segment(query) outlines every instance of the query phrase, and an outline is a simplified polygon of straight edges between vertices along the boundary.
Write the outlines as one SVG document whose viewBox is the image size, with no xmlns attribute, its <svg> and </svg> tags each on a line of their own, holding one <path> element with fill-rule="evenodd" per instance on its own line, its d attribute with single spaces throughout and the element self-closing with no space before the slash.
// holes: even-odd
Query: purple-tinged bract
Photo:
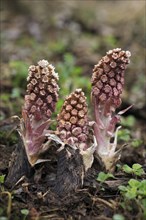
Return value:
<svg viewBox="0 0 146 220">
<path fill-rule="evenodd" d="M 129 58 L 132 54 L 128 51 L 124 51 L 119 48 L 111 50 L 100 60 L 98 64 L 94 67 L 91 81 L 92 85 L 92 90 L 91 94 L 94 107 L 95 118 L 94 131 L 97 143 L 97 149 L 96 151 L 102 160 L 104 164 L 106 169 L 111 171 L 115 162 L 118 158 L 115 151 L 117 143 L 117 132 L 115 132 L 115 128 L 116 124 L 120 121 L 120 115 L 115 115 L 115 110 L 120 106 L 121 102 L 121 95 L 123 90 L 124 80 L 124 76 L 127 66 L 130 62 Z M 110 143 L 111 137 L 115 137 L 114 143 Z M 118 131 L 119 127 L 117 130 Z"/>
<path fill-rule="evenodd" d="M 25 97 L 24 105 L 22 109 L 22 118 L 20 126 L 20 133 L 22 137 L 30 165 L 34 165 L 38 158 L 39 158 L 39 154 L 43 151 L 43 144 L 46 138 L 45 136 L 48 131 L 47 131 L 50 122 L 51 116 L 55 109 L 56 103 L 58 99 L 58 94 L 59 88 L 57 83 L 58 81 L 58 75 L 55 71 L 55 68 L 45 60 L 40 60 L 37 66 L 31 65 L 28 70 L 29 72 L 27 79 L 28 83 L 27 85 L 27 89 Z"/>
</svg>

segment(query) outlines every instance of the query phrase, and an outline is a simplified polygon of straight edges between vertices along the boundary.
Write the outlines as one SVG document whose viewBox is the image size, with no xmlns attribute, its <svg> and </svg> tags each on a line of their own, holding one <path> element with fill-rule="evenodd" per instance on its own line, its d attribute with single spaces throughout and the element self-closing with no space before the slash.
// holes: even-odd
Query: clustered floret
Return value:
<svg viewBox="0 0 146 220">
<path fill-rule="evenodd" d="M 130 61 L 129 58 L 132 54 L 128 51 L 124 51 L 119 48 L 115 48 L 117 49 L 110 50 L 99 62 L 94 68 L 92 77 L 91 81 L 92 85 L 92 96 L 96 98 L 97 102 L 101 104 L 102 105 L 106 103 L 108 101 L 110 101 L 114 108 L 117 108 L 121 103 L 121 97 L 120 97 L 122 93 L 124 82 L 124 76 L 125 70 Z"/>
<path fill-rule="evenodd" d="M 58 115 L 57 122 L 58 120 L 57 131 L 58 135 L 62 141 L 63 141 L 70 145 L 76 145 L 77 147 L 81 147 L 85 149 L 87 148 L 88 130 L 88 122 L 87 111 L 88 111 L 87 107 L 86 98 L 82 89 L 76 89 L 75 92 L 71 93 L 66 99 L 62 107 L 61 111 Z"/>
<path fill-rule="evenodd" d="M 28 68 L 29 72 L 27 79 L 28 82 L 27 87 L 27 93 L 25 96 L 25 101 L 24 108 L 28 113 L 30 118 L 31 117 L 33 116 L 36 120 L 40 120 L 40 118 L 44 120 L 50 118 L 55 109 L 56 103 L 58 100 L 58 95 L 59 87 L 57 83 L 58 79 L 58 75 L 59 74 L 55 73 L 54 66 L 50 64 L 46 60 L 43 60 L 39 61 L 37 66 L 33 65 L 32 65 Z"/>
</svg>

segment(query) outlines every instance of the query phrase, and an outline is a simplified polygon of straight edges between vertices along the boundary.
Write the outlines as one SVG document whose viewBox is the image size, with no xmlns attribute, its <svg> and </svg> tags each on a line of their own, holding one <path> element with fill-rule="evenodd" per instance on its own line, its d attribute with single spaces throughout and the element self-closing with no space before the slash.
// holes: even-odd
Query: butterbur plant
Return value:
<svg viewBox="0 0 146 220">
<path fill-rule="evenodd" d="M 57 129 L 57 134 L 63 142 L 73 147 L 74 148 L 79 149 L 79 151 L 83 158 L 84 165 L 86 170 L 91 167 L 93 160 L 93 156 L 94 148 L 92 144 L 92 147 L 90 142 L 91 142 L 89 138 L 89 133 L 88 118 L 87 114 L 88 110 L 87 107 L 86 98 L 82 89 L 76 89 L 75 92 L 71 93 L 66 99 L 62 107 L 61 111 L 58 115 L 57 122 L 58 120 Z"/>
<path fill-rule="evenodd" d="M 130 61 L 129 58 L 132 54 L 128 51 L 124 51 L 119 48 L 115 48 L 117 49 L 110 50 L 99 62 L 94 68 L 91 82 L 92 84 L 92 100 L 94 107 L 95 118 L 94 129 L 94 133 L 96 138 L 97 144 L 96 153 L 101 159 L 107 171 L 113 171 L 116 162 L 120 156 L 120 152 L 116 151 L 117 143 L 117 135 L 119 127 L 115 129 L 116 125 L 120 120 L 120 115 L 126 111 L 127 109 L 116 114 L 115 112 L 117 108 L 121 105 L 121 95 L 123 90 L 124 80 L 124 76 L 126 68 Z M 114 140 L 111 144 L 111 138 L 114 138 Z"/>
<path fill-rule="evenodd" d="M 26 153 L 29 161 L 32 166 L 39 159 L 39 155 L 44 149 L 44 142 L 46 138 L 45 135 L 49 132 L 48 130 L 52 113 L 54 112 L 56 103 L 58 99 L 58 92 L 59 88 L 57 83 L 58 79 L 58 75 L 59 74 L 55 73 L 54 67 L 45 60 L 40 60 L 37 66 L 31 65 L 28 70 L 29 71 L 27 79 L 28 84 L 27 85 L 27 89 L 25 97 L 24 105 L 22 109 L 22 117 L 20 125 L 20 129 L 19 132 L 22 138 L 25 148 Z"/>
<path fill-rule="evenodd" d="M 57 116 L 57 124 L 55 132 L 50 130 L 51 115 L 55 111 L 55 107 L 57 102 L 59 89 L 58 84 L 58 75 L 55 71 L 54 67 L 45 60 L 40 60 L 36 66 L 32 65 L 29 67 L 27 81 L 27 89 L 22 110 L 22 118 L 20 122 L 20 126 L 19 131 L 24 147 L 21 154 L 16 151 L 19 160 L 14 163 L 12 171 L 9 172 L 10 174 L 7 182 L 11 184 L 10 180 L 16 169 L 21 171 L 20 175 L 15 175 L 18 177 L 28 173 L 28 170 L 32 171 L 36 163 L 42 162 L 43 157 L 42 153 L 47 152 L 50 146 L 54 147 L 55 157 L 57 157 L 57 166 L 55 183 L 53 190 L 59 195 L 63 195 L 69 192 L 74 191 L 80 186 L 82 186 L 84 181 L 84 176 L 87 176 L 89 168 L 94 167 L 93 162 L 94 158 L 100 158 L 106 170 L 111 173 L 114 172 L 115 164 L 120 157 L 120 150 L 116 151 L 117 145 L 117 134 L 120 127 L 115 128 L 120 119 L 120 115 L 127 111 L 130 107 L 116 114 L 116 110 L 121 104 L 121 96 L 124 84 L 124 76 L 126 68 L 129 63 L 129 58 L 131 55 L 129 51 L 124 51 L 119 48 L 109 51 L 99 62 L 94 68 L 91 81 L 92 85 L 92 89 L 91 94 L 95 117 L 95 121 L 89 121 L 88 116 L 88 108 L 85 95 L 82 89 L 77 89 L 68 96 L 66 98 L 60 112 Z M 49 155 L 45 154 L 45 162 Z M 18 178 L 14 178 L 14 184 Z M 26 160 L 26 164 L 22 162 Z"/>
<path fill-rule="evenodd" d="M 57 160 L 57 172 L 56 183 L 54 189 L 57 194 L 61 196 L 64 195 L 64 192 L 67 193 L 75 190 L 83 185 L 84 179 L 85 174 L 92 165 L 93 161 L 93 154 L 95 149 L 93 144 L 89 137 L 89 129 L 87 111 L 88 113 L 86 98 L 82 89 L 77 89 L 69 95 L 65 100 L 60 112 L 57 118 L 57 125 L 56 134 L 54 137 L 54 140 L 59 142 L 62 146 L 58 149 Z M 51 137 L 53 137 L 52 135 L 48 135 Z"/>
</svg>

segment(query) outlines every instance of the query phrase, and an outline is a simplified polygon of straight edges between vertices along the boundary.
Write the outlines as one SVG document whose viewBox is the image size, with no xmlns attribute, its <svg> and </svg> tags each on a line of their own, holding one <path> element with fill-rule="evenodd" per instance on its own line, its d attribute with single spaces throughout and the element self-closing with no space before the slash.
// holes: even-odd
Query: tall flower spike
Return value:
<svg viewBox="0 0 146 220">
<path fill-rule="evenodd" d="M 110 50 L 99 62 L 94 68 L 92 77 L 91 81 L 92 85 L 92 93 L 91 93 L 93 105 L 94 105 L 95 119 L 94 130 L 97 143 L 97 151 L 96 151 L 102 160 L 105 166 L 106 170 L 113 171 L 115 162 L 119 159 L 119 154 L 115 151 L 117 143 L 116 144 L 117 138 L 117 132 L 115 132 L 115 128 L 116 124 L 120 119 L 120 114 L 116 116 L 115 112 L 116 108 L 120 106 L 121 102 L 121 96 L 123 88 L 124 82 L 124 76 L 125 70 L 127 66 L 130 62 L 129 58 L 132 54 L 128 51 L 124 51 L 119 48 L 115 48 L 117 49 Z M 110 139 L 115 136 L 115 139 L 113 143 L 110 143 Z"/>
<path fill-rule="evenodd" d="M 50 118 L 55 109 L 55 106 L 58 99 L 58 92 L 59 88 L 57 83 L 58 79 L 58 74 L 54 70 L 55 68 L 45 60 L 40 60 L 37 66 L 31 65 L 28 70 L 29 72 L 27 79 L 28 82 L 27 87 L 27 94 L 25 95 L 25 99 L 24 106 L 22 110 L 22 118 L 20 130 L 20 133 L 22 137 L 27 155 L 29 161 L 31 165 L 34 165 L 43 149 L 43 143 L 45 139 L 46 129 L 48 129 Z"/>
</svg>

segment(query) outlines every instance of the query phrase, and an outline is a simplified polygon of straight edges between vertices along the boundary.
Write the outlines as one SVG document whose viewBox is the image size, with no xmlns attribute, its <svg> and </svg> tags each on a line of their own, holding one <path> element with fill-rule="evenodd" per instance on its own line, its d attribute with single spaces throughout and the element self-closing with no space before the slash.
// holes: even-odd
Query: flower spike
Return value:
<svg viewBox="0 0 146 220">
<path fill-rule="evenodd" d="M 115 136 L 115 140 L 118 132 L 115 132 L 115 128 L 116 124 L 120 121 L 120 114 L 115 115 L 115 111 L 121 104 L 121 95 L 123 90 L 124 80 L 124 76 L 127 66 L 130 62 L 129 58 L 132 54 L 128 51 L 124 51 L 119 48 L 115 48 L 117 49 L 110 50 L 99 62 L 94 68 L 92 77 L 91 81 L 92 85 L 92 90 L 91 94 L 92 100 L 94 107 L 95 118 L 94 131 L 97 142 L 97 148 L 96 153 L 99 155 L 105 166 L 106 170 L 111 171 L 113 170 L 113 165 L 119 156 L 120 155 L 116 155 L 115 148 L 115 142 L 110 144 L 110 139 Z"/>
<path fill-rule="evenodd" d="M 58 115 L 57 122 L 58 120 L 57 130 L 58 136 L 59 136 L 61 140 L 70 145 L 74 145 L 78 148 L 82 147 L 85 149 L 87 148 L 88 130 L 87 106 L 86 102 L 86 98 L 82 90 L 80 89 L 76 89 L 75 92 L 71 93 L 66 99 L 64 103 L 60 113 Z"/>
<path fill-rule="evenodd" d="M 40 60 L 37 66 L 31 65 L 28 70 L 29 72 L 27 79 L 28 82 L 24 105 L 22 109 L 22 118 L 20 126 L 20 130 L 19 133 L 21 134 L 24 144 L 28 159 L 31 165 L 34 165 L 43 149 L 43 143 L 45 139 L 45 135 L 49 126 L 51 116 L 55 109 L 56 103 L 58 99 L 58 94 L 59 88 L 57 83 L 58 81 L 58 75 L 59 74 L 55 73 L 54 67 L 45 60 Z"/>
<path fill-rule="evenodd" d="M 57 128 L 57 133 L 62 142 L 69 145 L 73 148 L 75 149 L 79 149 L 79 152 L 82 156 L 83 161 L 85 170 L 86 171 L 92 166 L 93 160 L 93 154 L 95 150 L 94 146 L 90 144 L 91 140 L 89 140 L 89 129 L 88 125 L 89 125 L 87 113 L 88 111 L 87 107 L 86 98 L 82 89 L 76 89 L 75 92 L 71 93 L 66 99 L 62 107 L 60 114 L 58 114 L 58 118 L 57 119 L 58 123 Z"/>
</svg>

